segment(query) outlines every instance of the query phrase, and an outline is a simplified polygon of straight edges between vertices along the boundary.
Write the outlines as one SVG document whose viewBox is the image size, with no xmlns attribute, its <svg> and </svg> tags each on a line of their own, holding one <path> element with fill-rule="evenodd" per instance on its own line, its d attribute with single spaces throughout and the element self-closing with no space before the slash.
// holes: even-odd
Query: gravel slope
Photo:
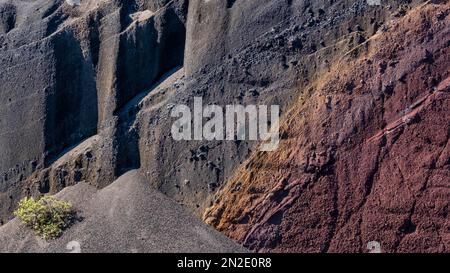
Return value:
<svg viewBox="0 0 450 273">
<path fill-rule="evenodd" d="M 80 183 L 75 186 L 67 188 L 58 194 L 56 197 L 69 201 L 80 211 L 79 215 L 85 218 L 66 231 L 62 237 L 54 241 L 46 242 L 38 238 L 29 230 L 22 225 L 18 219 L 14 219 L 0 228 L 0 252 L 70 252 L 67 248 L 68 243 L 74 241 L 79 243 L 82 252 L 240 252 L 245 250 L 204 224 L 199 220 L 189 214 L 184 208 L 170 200 L 159 192 L 152 190 L 148 184 L 143 181 L 137 171 L 130 171 L 122 176 L 111 185 L 101 190 L 96 189 L 84 183 Z"/>
</svg>

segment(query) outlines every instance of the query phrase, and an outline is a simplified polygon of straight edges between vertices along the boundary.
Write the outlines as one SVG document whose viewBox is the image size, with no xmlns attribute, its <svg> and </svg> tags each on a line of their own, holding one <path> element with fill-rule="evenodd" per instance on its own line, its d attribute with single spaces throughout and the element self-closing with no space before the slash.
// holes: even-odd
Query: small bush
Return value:
<svg viewBox="0 0 450 273">
<path fill-rule="evenodd" d="M 19 217 L 24 224 L 34 230 L 37 235 L 45 239 L 54 239 L 62 235 L 63 230 L 70 226 L 74 219 L 75 213 L 71 204 L 57 199 L 50 196 L 45 196 L 37 200 L 30 198 L 25 198 L 20 201 L 18 205 L 18 209 L 14 212 L 15 216 Z"/>
</svg>

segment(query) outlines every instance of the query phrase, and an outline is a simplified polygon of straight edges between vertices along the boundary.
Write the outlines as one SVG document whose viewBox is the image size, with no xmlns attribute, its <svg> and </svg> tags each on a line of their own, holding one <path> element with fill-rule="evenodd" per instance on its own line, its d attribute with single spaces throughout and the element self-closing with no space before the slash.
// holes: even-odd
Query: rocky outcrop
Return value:
<svg viewBox="0 0 450 273">
<path fill-rule="evenodd" d="M 432 217 L 432 227 L 424 228 L 416 218 L 429 219 L 423 214 L 429 182 L 424 184 L 418 177 L 446 177 L 446 152 L 438 159 L 433 149 L 439 151 L 448 134 L 431 128 L 449 128 L 444 118 L 446 109 L 445 91 L 448 14 L 444 1 L 383 1 L 381 6 L 371 5 L 365 0 L 313 1 L 297 0 L 281 1 L 259 0 L 136 0 L 130 1 L 82 0 L 78 7 L 59 0 L 14 1 L 0 0 L 0 94 L 0 220 L 7 221 L 20 198 L 27 195 L 51 194 L 83 182 L 99 188 L 106 187 L 130 169 L 138 169 L 147 183 L 173 200 L 184 205 L 199 217 L 205 213 L 205 220 L 252 250 L 263 251 L 365 251 L 366 240 L 381 240 L 386 251 L 446 251 L 445 243 L 435 243 L 442 235 L 447 204 L 441 197 L 433 204 L 442 215 Z M 192 105 L 195 97 L 202 97 L 204 104 L 279 104 L 284 118 L 283 144 L 279 151 L 267 154 L 257 153 L 259 143 L 254 141 L 175 141 L 171 136 L 171 109 L 178 104 Z M 413 126 L 435 138 L 412 136 L 404 139 Z M 380 230 L 371 226 L 375 219 L 386 222 L 388 227 Z M 406 177 L 411 170 L 422 170 L 415 179 Z M 435 195 L 445 196 L 445 187 L 438 186 Z M 434 238 L 429 249 L 425 248 L 424 238 Z M 389 188 L 387 176 L 397 184 Z M 431 237 L 416 233 L 426 230 Z M 403 187 L 411 190 L 407 195 L 402 192 Z"/>
<path fill-rule="evenodd" d="M 139 167 L 139 163 L 134 161 L 123 163 L 115 157 L 122 144 L 123 132 L 118 129 L 118 114 L 124 105 L 139 93 L 148 90 L 162 75 L 183 63 L 187 1 L 82 1 L 81 5 L 72 7 L 64 1 L 5 1 L 1 3 L 2 20 L 8 23 L 13 16 L 15 23 L 5 25 L 0 41 L 0 66 L 3 71 L 0 76 L 1 85 L 0 112 L 2 133 L 0 137 L 0 179 L 2 190 L 0 197 L 0 211 L 3 219 L 12 211 L 19 197 L 28 194 L 46 193 L 33 189 L 60 189 L 79 180 L 68 179 L 66 175 L 50 181 L 61 181 L 57 184 L 49 185 L 48 179 L 35 180 L 36 177 L 46 178 L 53 168 L 53 163 L 86 139 L 97 136 L 103 139 L 94 150 L 97 156 L 87 168 L 82 168 L 83 173 L 75 176 L 88 177 L 91 185 L 106 186 L 130 167 Z M 70 171 L 78 174 L 77 168 Z"/>
<path fill-rule="evenodd" d="M 343 56 L 339 62 L 334 63 L 329 72 L 324 73 L 303 90 L 294 106 L 285 114 L 282 132 L 284 139 L 279 150 L 273 153 L 254 153 L 220 192 L 216 196 L 214 204 L 204 213 L 205 220 L 249 248 L 257 251 L 294 252 L 365 252 L 369 242 L 379 242 L 383 252 L 447 252 L 450 246 L 449 219 L 449 125 L 450 120 L 447 114 L 450 105 L 449 44 L 448 38 L 450 27 L 448 23 L 449 5 L 423 5 L 395 21 Z"/>
<path fill-rule="evenodd" d="M 157 188 L 167 195 L 188 206 L 198 215 L 202 215 L 206 207 L 212 205 L 211 195 L 229 180 L 236 170 L 257 147 L 258 143 L 253 141 L 173 141 L 170 130 L 175 119 L 170 117 L 170 110 L 173 105 L 182 104 L 193 106 L 193 96 L 202 96 L 204 105 L 215 104 L 223 107 L 229 104 L 279 104 L 283 113 L 288 110 L 300 91 L 324 73 L 345 54 L 362 43 L 389 21 L 419 3 L 394 3 L 389 7 L 382 6 L 376 7 L 368 6 L 366 1 L 339 1 L 331 3 L 325 1 L 268 1 L 258 6 L 261 1 L 236 1 L 232 7 L 227 9 L 221 1 L 191 1 L 189 6 L 184 67 L 185 77 L 158 95 L 165 105 L 152 108 L 152 98 L 138 111 L 140 164 L 145 176 Z M 274 9 L 286 15 L 271 19 Z M 258 16 L 246 15 L 253 9 Z M 204 23 L 196 22 L 200 13 Z M 235 17 L 231 22 L 228 16 Z M 146 104 L 151 109 L 146 111 Z M 238 15 L 242 9 L 243 15 Z"/>
</svg>

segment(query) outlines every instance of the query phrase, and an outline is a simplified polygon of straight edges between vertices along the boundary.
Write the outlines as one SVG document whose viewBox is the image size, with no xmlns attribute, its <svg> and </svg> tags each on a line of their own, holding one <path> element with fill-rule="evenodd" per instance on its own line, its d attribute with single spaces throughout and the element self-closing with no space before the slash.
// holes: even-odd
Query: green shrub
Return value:
<svg viewBox="0 0 450 273">
<path fill-rule="evenodd" d="M 73 222 L 75 213 L 71 204 L 57 199 L 50 196 L 45 196 L 37 200 L 30 198 L 25 198 L 20 201 L 18 205 L 18 209 L 14 212 L 15 216 L 19 217 L 24 224 L 34 230 L 37 235 L 45 239 L 54 239 L 62 235 L 63 230 L 68 227 Z"/>
</svg>

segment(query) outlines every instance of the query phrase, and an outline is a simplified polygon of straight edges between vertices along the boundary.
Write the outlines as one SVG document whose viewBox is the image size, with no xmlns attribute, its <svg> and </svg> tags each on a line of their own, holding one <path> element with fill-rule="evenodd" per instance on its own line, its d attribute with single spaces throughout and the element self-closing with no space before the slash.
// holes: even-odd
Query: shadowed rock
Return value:
<svg viewBox="0 0 450 273">
<path fill-rule="evenodd" d="M 248 247 L 258 251 L 363 251 L 366 240 L 380 240 L 384 249 L 390 251 L 446 251 L 446 236 L 425 225 L 428 219 L 441 231 L 447 224 L 448 199 L 442 185 L 446 178 L 448 130 L 446 95 L 446 81 L 447 53 L 448 5 L 442 1 L 386 1 L 380 6 L 369 5 L 366 0 L 312 1 L 298 0 L 280 1 L 258 0 L 213 1 L 193 0 L 140 0 L 128 1 L 84 0 L 77 6 L 54 0 L 0 0 L 0 206 L 0 218 L 6 222 L 22 196 L 54 193 L 83 182 L 104 189 L 128 170 L 139 168 L 144 180 L 153 188 L 185 206 L 198 217 L 204 214 L 207 221 Z M 202 96 L 204 104 L 279 104 L 286 124 L 281 138 L 290 145 L 273 154 L 255 153 L 260 143 L 248 141 L 174 141 L 170 134 L 173 121 L 169 111 L 177 104 L 192 105 L 194 96 Z M 429 204 L 435 209 L 433 216 L 425 215 Z M 376 227 L 376 221 L 389 222 L 389 227 Z M 426 238 L 433 243 L 425 250 Z M 404 25 L 404 32 L 395 29 Z"/>
</svg>

